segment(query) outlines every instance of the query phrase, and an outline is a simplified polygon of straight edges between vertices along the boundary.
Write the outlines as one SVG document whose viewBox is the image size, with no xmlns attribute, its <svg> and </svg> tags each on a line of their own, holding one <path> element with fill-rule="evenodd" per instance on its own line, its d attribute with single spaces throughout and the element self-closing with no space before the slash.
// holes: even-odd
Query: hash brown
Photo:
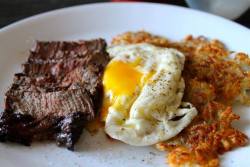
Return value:
<svg viewBox="0 0 250 167">
<path fill-rule="evenodd" d="M 185 66 L 183 72 L 183 76 L 186 84 L 184 100 L 193 103 L 199 112 L 197 117 L 193 120 L 191 124 L 175 137 L 170 140 L 156 144 L 156 146 L 159 150 L 168 151 L 167 158 L 167 163 L 172 167 L 188 166 L 215 167 L 219 167 L 219 155 L 220 155 L 237 147 L 247 145 L 248 138 L 245 134 L 232 127 L 231 123 L 235 120 L 240 120 L 239 116 L 232 112 L 232 107 L 233 103 L 238 102 L 242 104 L 250 104 L 250 98 L 247 93 L 250 88 L 250 72 L 247 70 L 250 65 L 250 59 L 247 54 L 241 53 L 235 53 L 228 50 L 220 40 L 209 40 L 202 36 L 195 38 L 190 35 L 180 42 L 173 42 L 163 37 L 154 35 L 144 31 L 137 32 L 127 32 L 113 38 L 112 44 L 124 44 L 147 43 L 162 47 L 168 47 L 177 49 L 184 53 L 186 57 Z"/>
</svg>

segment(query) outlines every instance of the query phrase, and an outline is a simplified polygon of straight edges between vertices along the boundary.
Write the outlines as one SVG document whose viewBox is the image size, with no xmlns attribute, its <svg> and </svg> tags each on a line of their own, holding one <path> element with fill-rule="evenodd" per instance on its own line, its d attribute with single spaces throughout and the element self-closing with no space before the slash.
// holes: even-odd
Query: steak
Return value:
<svg viewBox="0 0 250 167">
<path fill-rule="evenodd" d="M 102 77 L 104 69 L 109 61 L 109 57 L 106 51 L 106 42 L 102 39 L 95 39 L 97 40 L 72 42 L 37 42 L 36 47 L 31 51 L 27 62 L 23 64 L 23 72 L 15 74 L 14 80 L 12 85 L 6 93 L 5 108 L 4 112 L 0 115 L 0 141 L 4 142 L 8 141 L 20 143 L 26 145 L 30 145 L 33 140 L 55 140 L 59 146 L 64 146 L 73 151 L 75 144 L 78 140 L 87 121 L 93 120 L 98 111 L 102 98 Z"/>
</svg>

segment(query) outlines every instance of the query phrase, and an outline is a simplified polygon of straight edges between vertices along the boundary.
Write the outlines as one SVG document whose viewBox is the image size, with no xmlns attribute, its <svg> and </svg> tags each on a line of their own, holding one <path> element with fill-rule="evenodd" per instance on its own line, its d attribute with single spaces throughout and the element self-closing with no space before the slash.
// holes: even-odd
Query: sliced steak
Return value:
<svg viewBox="0 0 250 167">
<path fill-rule="evenodd" d="M 46 42 L 38 41 L 35 48 L 31 50 L 30 55 L 28 59 L 28 63 L 34 62 L 38 63 L 45 62 L 57 62 L 61 60 L 63 60 L 75 58 L 89 58 L 93 60 L 92 57 L 94 55 L 99 55 L 97 60 L 95 60 L 95 63 L 99 64 L 103 64 L 103 60 L 104 62 L 107 57 L 106 48 L 106 42 L 102 39 L 98 39 L 89 41 L 65 42 Z"/>
<path fill-rule="evenodd" d="M 31 51 L 27 62 L 23 64 L 23 72 L 15 74 L 14 81 L 10 89 L 6 92 L 5 110 L 0 117 L 0 142 L 8 141 L 17 142 L 28 146 L 34 140 L 56 140 L 57 145 L 65 146 L 69 149 L 74 150 L 74 145 L 81 135 L 85 122 L 93 119 L 97 113 L 102 96 L 102 77 L 103 71 L 109 60 L 109 57 L 106 51 L 106 45 L 105 41 L 101 39 L 96 40 L 73 42 L 37 42 L 36 48 Z"/>
</svg>

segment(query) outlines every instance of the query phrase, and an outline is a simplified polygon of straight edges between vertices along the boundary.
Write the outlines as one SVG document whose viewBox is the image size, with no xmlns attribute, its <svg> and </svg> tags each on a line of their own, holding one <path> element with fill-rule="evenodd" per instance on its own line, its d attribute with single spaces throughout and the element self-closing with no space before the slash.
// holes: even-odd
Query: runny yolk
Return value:
<svg viewBox="0 0 250 167">
<path fill-rule="evenodd" d="M 138 71 L 137 71 L 133 65 L 122 61 L 113 61 L 115 62 L 111 62 L 107 67 L 105 71 L 103 79 L 103 84 L 106 92 L 107 91 L 112 91 L 113 94 L 117 96 L 122 95 L 131 95 L 135 91 L 136 87 L 140 85 L 140 83 L 142 75 L 143 74 Z"/>
<path fill-rule="evenodd" d="M 106 68 L 106 69 L 104 73 L 103 82 L 105 93 L 106 95 L 110 90 L 112 94 L 112 99 L 104 98 L 103 106 L 101 110 L 101 120 L 104 122 L 108 113 L 108 108 L 112 105 L 113 105 L 114 101 L 118 96 L 125 95 L 131 96 L 135 92 L 136 88 L 140 86 L 140 84 L 142 77 L 142 73 L 138 71 L 135 69 L 136 63 L 128 63 L 121 61 L 114 61 L 109 64 Z"/>
</svg>

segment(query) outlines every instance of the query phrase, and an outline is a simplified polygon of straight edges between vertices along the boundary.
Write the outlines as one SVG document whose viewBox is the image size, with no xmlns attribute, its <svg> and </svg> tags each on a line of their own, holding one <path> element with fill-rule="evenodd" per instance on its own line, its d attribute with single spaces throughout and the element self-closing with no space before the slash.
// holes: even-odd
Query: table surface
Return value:
<svg viewBox="0 0 250 167">
<path fill-rule="evenodd" d="M 106 0 L 0 0 L 0 28 L 19 20 L 33 15 L 51 10 L 70 6 L 83 4 L 97 2 L 109 2 Z M 237 22 L 249 28 L 250 28 L 250 8 L 248 11 L 235 21 Z M 184 0 L 165 0 L 168 4 L 172 4 L 186 7 L 187 5 Z M 164 2 L 164 0 L 159 1 Z"/>
</svg>

